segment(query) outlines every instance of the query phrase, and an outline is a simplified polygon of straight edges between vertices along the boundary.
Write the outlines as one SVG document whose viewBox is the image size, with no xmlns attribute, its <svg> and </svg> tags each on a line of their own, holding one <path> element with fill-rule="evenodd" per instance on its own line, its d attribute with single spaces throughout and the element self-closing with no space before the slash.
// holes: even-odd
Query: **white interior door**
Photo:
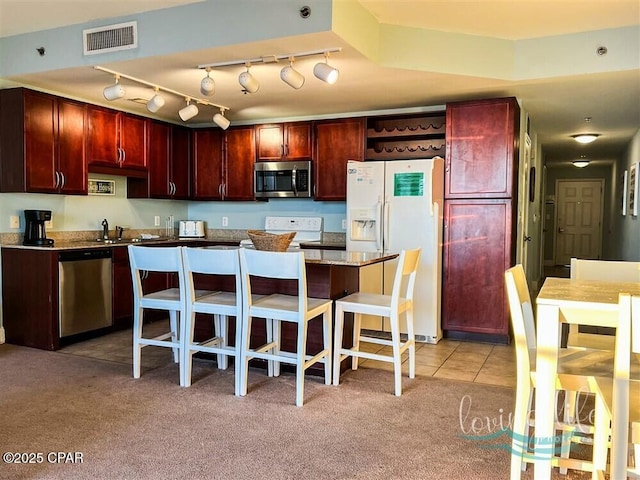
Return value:
<svg viewBox="0 0 640 480">
<path fill-rule="evenodd" d="M 558 180 L 556 184 L 556 241 L 555 264 L 560 265 L 568 265 L 572 257 L 587 259 L 599 259 L 601 255 L 603 200 L 603 193 L 604 181 L 600 179 L 582 181 L 566 180 Z"/>
</svg>

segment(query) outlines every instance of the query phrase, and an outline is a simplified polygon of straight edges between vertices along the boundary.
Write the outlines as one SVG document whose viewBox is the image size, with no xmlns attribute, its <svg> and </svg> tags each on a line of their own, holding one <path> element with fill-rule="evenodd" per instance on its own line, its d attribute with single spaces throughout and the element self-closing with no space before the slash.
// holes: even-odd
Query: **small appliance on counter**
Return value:
<svg viewBox="0 0 640 480">
<path fill-rule="evenodd" d="M 205 230 L 204 221 L 198 220 L 184 220 L 179 222 L 179 232 L 178 234 L 180 238 L 205 238 Z"/>
<path fill-rule="evenodd" d="M 50 221 L 52 217 L 52 212 L 49 210 L 24 210 L 25 218 L 25 231 L 23 245 L 36 246 L 51 246 L 54 244 L 54 240 L 46 237 L 45 224 L 46 221 Z"/>
</svg>

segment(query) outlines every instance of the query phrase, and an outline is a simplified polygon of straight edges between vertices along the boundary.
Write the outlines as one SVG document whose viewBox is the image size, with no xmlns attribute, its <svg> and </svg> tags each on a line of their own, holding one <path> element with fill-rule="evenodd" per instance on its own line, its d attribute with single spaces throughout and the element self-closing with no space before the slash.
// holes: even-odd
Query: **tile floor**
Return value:
<svg viewBox="0 0 640 480">
<path fill-rule="evenodd" d="M 511 387 L 515 387 L 515 352 L 512 346 L 467 342 L 444 339 L 435 345 L 418 343 L 416 351 L 416 374 L 444 378 Z M 126 364 L 132 364 L 132 330 L 124 330 L 101 337 L 81 342 L 64 347 L 59 352 L 65 354 L 85 356 Z M 156 368 L 171 362 L 171 353 L 167 348 L 145 347 L 142 356 L 142 370 Z M 361 368 L 378 368 L 392 371 L 393 367 L 391 363 L 368 360 L 360 360 Z M 153 330 L 166 331 L 168 322 L 157 322 L 145 325 L 145 336 L 153 335 Z M 371 351 L 382 351 L 390 348 L 371 344 L 362 347 Z M 405 367 L 407 354 L 403 355 Z"/>
</svg>

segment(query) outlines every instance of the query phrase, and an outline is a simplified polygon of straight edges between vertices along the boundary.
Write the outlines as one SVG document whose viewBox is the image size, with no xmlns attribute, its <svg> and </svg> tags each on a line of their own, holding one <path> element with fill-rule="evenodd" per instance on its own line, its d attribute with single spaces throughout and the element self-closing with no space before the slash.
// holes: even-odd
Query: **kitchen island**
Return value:
<svg viewBox="0 0 640 480">
<path fill-rule="evenodd" d="M 52 247 L 30 247 L 19 245 L 2 245 L 3 303 L 3 317 L 7 343 L 55 351 L 66 344 L 87 338 L 83 335 L 61 339 L 59 323 L 59 278 L 58 259 L 61 251 L 110 248 L 112 253 L 112 281 L 114 326 L 92 333 L 96 335 L 109 333 L 115 329 L 130 328 L 133 309 L 130 269 L 128 264 L 127 243 L 109 245 L 99 242 L 58 242 Z M 394 258 L 397 254 L 381 254 L 373 252 L 351 252 L 336 250 L 304 249 L 307 266 L 308 296 L 335 300 L 359 290 L 362 270 Z M 266 279 L 258 284 L 256 293 L 297 293 L 292 282 Z M 149 275 L 145 282 L 150 291 L 163 289 L 176 284 L 174 277 L 163 275 Z M 320 349 L 322 334 L 319 322 L 312 321 L 309 326 L 307 349 L 311 353 Z M 142 242 L 146 245 L 171 246 L 175 245 L 210 246 L 216 242 L 172 239 Z M 211 337 L 213 321 L 199 314 L 196 324 L 196 338 L 202 339 Z M 232 290 L 234 283 L 230 278 L 212 282 L 208 279 L 202 279 L 196 287 L 226 290 Z M 295 328 L 290 330 L 286 324 L 283 328 L 283 348 L 291 348 L 290 344 L 295 345 Z M 345 331 L 345 338 L 349 338 L 349 331 Z M 257 327 L 256 335 L 262 334 Z"/>
</svg>

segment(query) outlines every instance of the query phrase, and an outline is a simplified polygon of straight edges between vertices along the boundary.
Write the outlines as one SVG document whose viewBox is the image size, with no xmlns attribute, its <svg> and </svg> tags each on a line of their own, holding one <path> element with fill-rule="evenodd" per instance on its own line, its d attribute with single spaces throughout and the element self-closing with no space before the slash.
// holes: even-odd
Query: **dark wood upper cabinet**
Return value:
<svg viewBox="0 0 640 480">
<path fill-rule="evenodd" d="M 293 122 L 291 123 L 257 125 L 255 128 L 257 161 L 306 160 L 311 159 L 312 151 L 312 133 L 311 122 Z"/>
<path fill-rule="evenodd" d="M 224 200 L 230 200 L 243 201 L 255 199 L 254 195 L 253 182 L 255 151 L 255 140 L 253 127 L 233 127 L 228 129 L 225 133 L 225 148 L 223 178 L 224 176 Z"/>
<path fill-rule="evenodd" d="M 88 111 L 87 148 L 88 164 L 90 169 L 100 171 L 96 167 L 119 168 L 139 170 L 146 170 L 147 166 L 146 148 L 147 126 L 149 119 L 97 106 L 89 105 Z"/>
<path fill-rule="evenodd" d="M 326 120 L 314 122 L 314 200 L 341 201 L 346 201 L 346 166 L 348 160 L 364 161 L 365 143 L 365 117 L 348 119 Z"/>
<path fill-rule="evenodd" d="M 0 191 L 13 192 L 87 194 L 87 169 L 84 142 L 84 136 L 86 116 L 86 106 L 78 102 L 21 88 L 1 90 L 0 95 L 0 128 L 2 132 L 2 139 L 0 143 L 0 155 L 2 159 L 2 173 L 0 177 Z"/>
<path fill-rule="evenodd" d="M 510 197 L 514 194 L 516 176 L 513 171 L 517 164 L 514 160 L 517 151 L 519 116 L 519 107 L 515 98 L 496 99 L 446 104 L 446 158 L 445 169 L 446 173 L 445 194 L 446 198 L 503 198 Z"/>
<path fill-rule="evenodd" d="M 191 145 L 190 138 L 191 132 L 189 128 L 177 126 L 173 125 L 171 129 L 170 171 L 170 177 L 173 187 L 173 198 L 180 199 L 189 199 L 191 190 L 190 186 L 191 172 Z"/>
<path fill-rule="evenodd" d="M 171 126 L 160 122 L 150 121 L 148 131 L 148 168 L 149 196 L 153 198 L 171 198 L 173 189 L 170 178 L 170 156 Z"/>
<path fill-rule="evenodd" d="M 221 200 L 223 197 L 223 178 L 222 174 L 223 166 L 223 153 L 224 131 L 216 128 L 192 129 L 191 136 L 192 160 L 193 171 L 192 176 L 192 198 L 196 200 Z"/>
</svg>

